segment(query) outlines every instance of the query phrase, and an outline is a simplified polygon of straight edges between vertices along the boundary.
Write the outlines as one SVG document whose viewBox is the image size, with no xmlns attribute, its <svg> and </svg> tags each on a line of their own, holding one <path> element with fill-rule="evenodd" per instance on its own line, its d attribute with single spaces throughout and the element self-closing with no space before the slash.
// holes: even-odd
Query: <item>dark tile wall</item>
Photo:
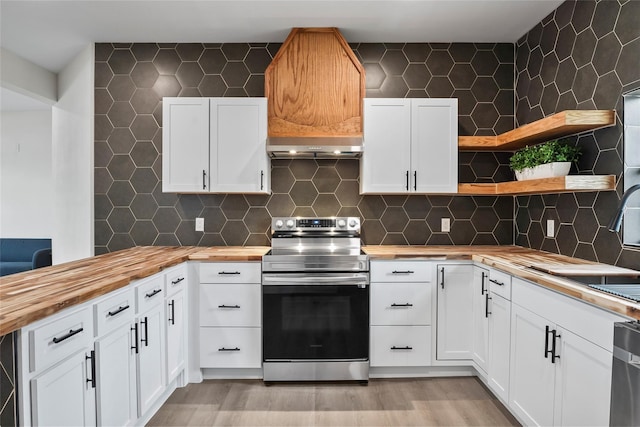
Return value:
<svg viewBox="0 0 640 427">
<path fill-rule="evenodd" d="M 511 244 L 513 240 L 513 197 L 363 196 L 358 195 L 359 160 L 280 160 L 272 162 L 272 196 L 229 195 L 178 195 L 161 193 L 162 96 L 264 96 L 264 71 L 281 44 L 222 44 L 96 43 L 95 87 L 95 238 L 96 254 L 139 245 L 240 245 L 269 244 L 268 232 L 272 215 L 357 215 L 363 218 L 363 240 L 367 244 Z M 491 135 L 512 129 L 514 121 L 514 44 L 406 44 L 351 44 L 365 68 L 367 97 L 457 97 L 459 101 L 459 135 Z M 507 166 L 508 156 L 503 153 L 466 153 L 460 155 L 460 181 L 465 182 L 486 182 L 509 180 L 513 177 Z M 440 217 L 452 218 L 451 234 L 439 233 Z M 205 217 L 205 233 L 194 231 L 195 217 Z"/>
<path fill-rule="evenodd" d="M 617 109 L 617 126 L 583 134 L 568 139 L 583 148 L 583 155 L 571 173 L 592 174 L 616 174 L 619 180 L 616 192 L 600 192 L 516 197 L 516 244 L 591 260 L 640 269 L 640 251 L 622 247 L 621 235 L 607 231 L 606 227 L 616 208 L 623 190 L 622 174 L 623 162 L 622 94 L 640 87 L 640 2 L 620 0 L 586 0 L 565 2 L 520 39 L 517 44 L 516 63 L 516 123 L 522 125 L 565 109 Z M 556 234 L 554 238 L 545 238 L 546 219 L 556 219 Z"/>
<path fill-rule="evenodd" d="M 4 336 L 0 337 L 0 426 L 13 426 L 18 425 L 17 421 L 15 379 L 15 366 L 14 335 L 11 333 Z"/>
</svg>

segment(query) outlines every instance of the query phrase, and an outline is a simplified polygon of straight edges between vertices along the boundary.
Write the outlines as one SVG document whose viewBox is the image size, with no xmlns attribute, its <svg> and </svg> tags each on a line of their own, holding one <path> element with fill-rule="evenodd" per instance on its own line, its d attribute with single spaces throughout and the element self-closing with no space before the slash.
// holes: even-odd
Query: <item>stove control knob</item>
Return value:
<svg viewBox="0 0 640 427">
<path fill-rule="evenodd" d="M 358 221 L 355 219 L 351 219 L 349 222 L 349 226 L 352 227 L 356 227 L 358 225 Z"/>
<path fill-rule="evenodd" d="M 276 220 L 275 224 L 275 228 L 280 229 L 284 226 L 282 225 L 284 225 L 282 220 Z"/>
<path fill-rule="evenodd" d="M 294 226 L 294 221 L 290 219 L 286 221 L 286 227 L 289 228 L 293 228 Z"/>
<path fill-rule="evenodd" d="M 346 221 L 342 219 L 338 220 L 337 224 L 339 228 L 344 228 L 346 225 Z"/>
</svg>

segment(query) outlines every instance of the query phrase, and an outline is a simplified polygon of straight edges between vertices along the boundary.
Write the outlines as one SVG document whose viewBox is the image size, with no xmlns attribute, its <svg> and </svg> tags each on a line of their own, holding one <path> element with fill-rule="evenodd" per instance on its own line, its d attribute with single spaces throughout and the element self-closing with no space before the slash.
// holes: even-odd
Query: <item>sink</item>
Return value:
<svg viewBox="0 0 640 427">
<path fill-rule="evenodd" d="M 640 303 L 640 283 L 618 283 L 616 284 L 593 284 L 587 285 L 591 288 L 634 301 Z"/>
</svg>

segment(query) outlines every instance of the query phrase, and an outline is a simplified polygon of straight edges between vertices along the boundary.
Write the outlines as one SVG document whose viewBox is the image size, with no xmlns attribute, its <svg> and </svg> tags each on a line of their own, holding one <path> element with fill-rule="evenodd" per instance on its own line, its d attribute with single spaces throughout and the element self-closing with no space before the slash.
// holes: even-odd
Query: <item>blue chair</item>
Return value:
<svg viewBox="0 0 640 427">
<path fill-rule="evenodd" d="M 47 239 L 29 238 L 25 239 L 11 238 L 0 238 L 0 276 L 2 276 L 52 265 L 51 239 Z"/>
</svg>

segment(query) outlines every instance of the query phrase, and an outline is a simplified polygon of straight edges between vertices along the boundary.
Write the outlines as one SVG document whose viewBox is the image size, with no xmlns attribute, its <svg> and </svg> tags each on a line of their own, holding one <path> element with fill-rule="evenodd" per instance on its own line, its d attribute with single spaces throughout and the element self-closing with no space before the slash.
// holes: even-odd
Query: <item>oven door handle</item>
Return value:
<svg viewBox="0 0 640 427">
<path fill-rule="evenodd" d="M 356 285 L 360 287 L 365 287 L 369 285 L 369 279 L 368 275 L 361 275 L 357 274 L 351 275 L 327 276 L 308 274 L 310 275 L 263 275 L 262 280 L 263 284 L 272 286 L 276 285 L 310 285 L 317 284 L 328 285 L 351 286 Z"/>
</svg>

